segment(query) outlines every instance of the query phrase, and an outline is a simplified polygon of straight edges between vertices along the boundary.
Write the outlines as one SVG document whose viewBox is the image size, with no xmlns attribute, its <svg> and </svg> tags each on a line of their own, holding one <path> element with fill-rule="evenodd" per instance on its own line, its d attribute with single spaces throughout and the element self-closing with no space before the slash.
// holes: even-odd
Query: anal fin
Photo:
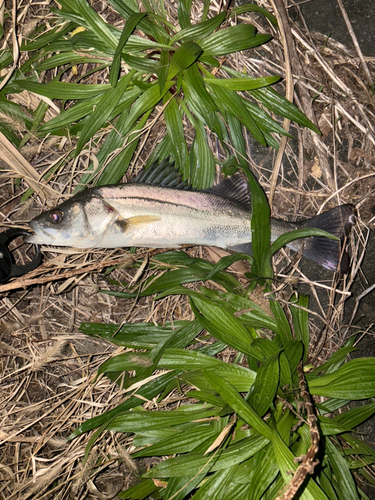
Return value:
<svg viewBox="0 0 375 500">
<path fill-rule="evenodd" d="M 230 250 L 239 253 L 245 253 L 251 255 L 253 254 L 252 250 L 252 246 L 251 242 L 247 242 L 249 243 L 245 243 L 228 247 L 227 246 L 228 250 Z"/>
</svg>

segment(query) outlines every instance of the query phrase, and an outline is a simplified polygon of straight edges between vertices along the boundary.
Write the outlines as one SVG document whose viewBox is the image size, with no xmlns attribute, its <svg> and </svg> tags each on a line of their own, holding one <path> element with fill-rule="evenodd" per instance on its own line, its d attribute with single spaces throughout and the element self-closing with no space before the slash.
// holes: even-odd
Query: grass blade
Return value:
<svg viewBox="0 0 375 500">
<path fill-rule="evenodd" d="M 130 16 L 126 23 L 121 35 L 120 40 L 116 48 L 116 51 L 113 60 L 110 72 L 109 79 L 110 84 L 114 87 L 116 86 L 120 70 L 121 59 L 121 55 L 122 51 L 130 36 L 134 30 L 141 20 L 145 17 L 146 13 L 135 13 Z"/>
<path fill-rule="evenodd" d="M 135 73 L 135 70 L 131 70 L 128 74 L 123 77 L 117 86 L 108 90 L 102 98 L 90 116 L 89 120 L 85 125 L 80 135 L 75 151 L 75 157 L 77 157 L 86 143 L 103 125 L 107 120 L 125 92 L 131 80 Z"/>
</svg>

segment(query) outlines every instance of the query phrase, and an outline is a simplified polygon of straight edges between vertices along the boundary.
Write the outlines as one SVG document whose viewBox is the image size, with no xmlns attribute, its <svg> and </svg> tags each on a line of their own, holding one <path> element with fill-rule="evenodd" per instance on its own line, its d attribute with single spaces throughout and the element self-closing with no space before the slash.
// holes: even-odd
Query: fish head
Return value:
<svg viewBox="0 0 375 500">
<path fill-rule="evenodd" d="M 66 246 L 78 248 L 91 248 L 100 246 L 100 243 L 106 230 L 113 221 L 118 215 L 114 208 L 103 200 L 100 196 L 85 192 L 77 195 L 68 200 L 49 211 L 44 212 L 29 222 L 30 227 L 34 233 L 26 238 L 27 242 L 35 244 L 42 244 L 60 246 Z"/>
</svg>

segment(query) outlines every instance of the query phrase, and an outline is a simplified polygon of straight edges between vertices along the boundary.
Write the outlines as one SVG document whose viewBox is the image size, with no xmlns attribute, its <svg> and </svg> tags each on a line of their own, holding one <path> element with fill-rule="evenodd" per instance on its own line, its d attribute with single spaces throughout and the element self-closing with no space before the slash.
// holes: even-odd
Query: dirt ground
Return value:
<svg viewBox="0 0 375 500">
<path fill-rule="evenodd" d="M 321 33 L 336 40 L 352 50 L 355 48 L 354 43 L 339 7 L 338 2 L 328 2 L 324 0 L 314 0 L 301 4 L 299 13 L 297 8 L 292 6 L 289 10 L 289 16 L 301 26 L 306 25 L 309 30 Z M 375 13 L 372 0 L 343 0 L 343 3 L 364 56 L 368 56 L 368 60 L 375 60 Z M 369 286 L 375 283 L 375 268 L 373 260 L 375 249 L 375 235 L 372 229 L 368 242 L 366 254 L 361 267 L 366 280 L 361 283 L 358 279 L 353 286 L 353 297 L 348 302 L 347 319 L 349 320 L 351 311 L 355 303 L 355 299 Z M 375 322 L 375 289 L 361 301 L 356 320 L 360 324 L 366 327 Z M 369 336 L 362 344 L 363 353 L 373 356 L 375 352 L 373 337 Z M 369 199 L 371 206 L 375 208 L 375 199 L 373 193 Z M 362 195 L 366 195 L 365 186 L 361 185 Z M 371 228 L 375 227 L 370 224 Z"/>
</svg>

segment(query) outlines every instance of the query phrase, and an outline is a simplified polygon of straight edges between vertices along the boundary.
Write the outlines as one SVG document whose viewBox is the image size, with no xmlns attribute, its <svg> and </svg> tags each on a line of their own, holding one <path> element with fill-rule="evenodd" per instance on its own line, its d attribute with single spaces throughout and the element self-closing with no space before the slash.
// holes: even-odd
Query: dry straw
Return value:
<svg viewBox="0 0 375 500">
<path fill-rule="evenodd" d="M 104 460 L 105 440 L 101 441 L 84 465 L 83 459 L 89 436 L 85 435 L 68 444 L 63 440 L 82 422 L 118 404 L 124 396 L 117 386 L 105 378 L 94 381 L 96 370 L 108 357 L 112 348 L 98 340 L 88 339 L 78 332 L 79 323 L 86 321 L 114 322 L 165 321 L 192 317 L 186 298 L 171 297 L 155 303 L 150 298 L 127 300 L 96 293 L 98 288 L 112 288 L 100 271 L 111 266 L 117 267 L 111 278 L 129 282 L 137 279 L 141 283 L 153 273 L 146 266 L 138 276 L 132 266 L 134 259 L 144 262 L 147 252 L 143 251 L 131 257 L 123 251 L 89 253 L 60 251 L 46 253 L 46 263 L 32 275 L 0 287 L 2 298 L 0 305 L 2 356 L 0 360 L 0 473 L 1 477 L 0 498 L 15 500 L 86 497 L 88 485 L 92 498 L 102 498 L 96 482 L 107 469 L 107 482 L 118 475 L 118 458 L 108 465 Z M 361 274 L 361 264 L 370 230 L 363 221 L 370 220 L 370 202 L 362 197 L 374 188 L 375 144 L 373 98 L 367 89 L 375 74 L 374 61 L 363 56 L 357 44 L 355 53 L 331 39 L 327 42 L 322 35 L 309 32 L 286 20 L 283 2 L 276 0 L 259 0 L 258 4 L 275 12 L 283 29 L 274 33 L 274 40 L 260 50 L 246 54 L 240 53 L 225 63 L 256 76 L 279 74 L 285 77 L 288 97 L 293 98 L 313 120 L 313 111 L 324 137 L 292 128 L 299 140 L 297 149 L 285 141 L 278 156 L 267 150 L 262 160 L 254 156 L 254 146 L 249 147 L 250 163 L 273 202 L 273 214 L 280 216 L 310 215 L 342 202 L 361 202 L 360 215 L 352 248 L 353 264 L 351 273 L 342 279 L 335 278 L 330 282 L 314 282 L 304 274 L 294 262 L 280 273 L 279 278 L 286 281 L 279 287 L 279 300 L 286 300 L 292 284 L 302 283 L 316 300 L 316 308 L 311 320 L 312 337 L 314 342 L 313 356 L 321 361 L 338 347 L 345 335 L 351 334 L 343 322 L 345 301 L 357 276 Z M 82 152 L 74 164 L 66 162 L 47 183 L 41 181 L 43 173 L 72 147 L 68 140 L 61 140 L 61 151 L 40 144 L 39 155 L 34 166 L 0 134 L 0 159 L 7 164 L 7 171 L 0 171 L 1 212 L 5 226 L 28 219 L 13 196 L 13 178 L 20 178 L 23 192 L 29 186 L 35 190 L 34 205 L 37 210 L 77 184 L 95 150 Z M 137 165 L 142 165 L 164 132 L 163 125 L 152 116 L 147 138 L 136 153 Z M 128 464 L 129 470 L 135 467 L 128 455 L 132 440 L 120 435 L 115 455 Z M 18 13 L 27 8 L 31 17 L 40 17 L 39 5 L 26 3 L 18 6 Z M 267 29 L 256 14 L 245 15 L 262 32 Z M 213 1 L 210 8 L 212 13 L 218 12 L 221 3 Z M 67 289 L 60 288 L 60 281 L 72 278 Z M 192 253 L 199 256 L 207 255 L 204 249 L 193 249 Z M 166 8 L 175 16 L 175 4 L 166 3 Z M 347 147 L 346 157 L 337 153 L 344 143 Z M 15 37 L 14 22 L 5 38 Z M 177 405 L 182 396 L 175 392 L 171 397 Z M 198 2 L 194 7 L 197 20 L 202 6 Z M 33 109 L 40 98 L 32 94 Z M 55 103 L 51 108 L 49 118 L 57 112 Z M 145 401 L 146 407 L 155 407 L 155 401 Z M 133 473 L 129 472 L 125 486 L 131 483 Z M 299 91 L 293 97 L 293 83 Z M 108 15 L 111 8 L 103 7 Z"/>
</svg>

